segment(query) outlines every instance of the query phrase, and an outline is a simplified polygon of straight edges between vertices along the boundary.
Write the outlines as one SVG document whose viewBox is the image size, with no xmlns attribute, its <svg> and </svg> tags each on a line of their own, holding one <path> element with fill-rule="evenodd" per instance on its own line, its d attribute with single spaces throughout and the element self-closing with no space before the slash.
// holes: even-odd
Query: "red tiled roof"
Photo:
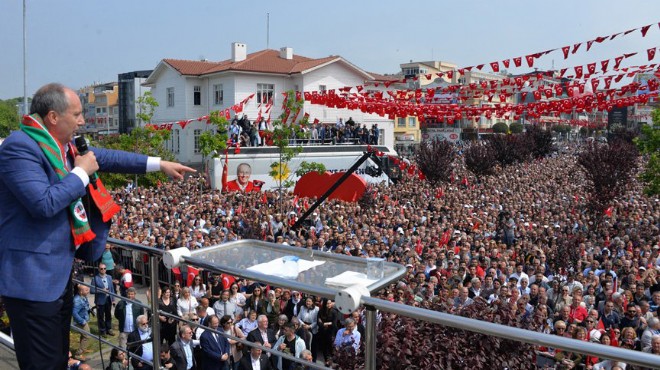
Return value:
<svg viewBox="0 0 660 370">
<path fill-rule="evenodd" d="M 308 58 L 303 56 L 295 55 L 289 60 L 280 57 L 280 52 L 276 50 L 269 49 L 249 54 L 244 61 L 232 62 L 231 59 L 219 62 L 198 61 L 169 59 L 163 60 L 183 75 L 193 75 L 197 76 L 225 71 L 241 71 L 286 74 L 299 73 L 323 64 L 339 57 L 332 56 L 316 59 Z"/>
</svg>

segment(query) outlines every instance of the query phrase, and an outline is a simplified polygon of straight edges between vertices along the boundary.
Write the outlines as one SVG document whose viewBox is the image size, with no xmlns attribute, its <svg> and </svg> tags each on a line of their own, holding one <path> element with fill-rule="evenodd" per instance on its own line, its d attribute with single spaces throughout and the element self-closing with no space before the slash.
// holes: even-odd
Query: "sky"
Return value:
<svg viewBox="0 0 660 370">
<path fill-rule="evenodd" d="M 27 7 L 27 93 L 29 97 L 41 86 L 50 82 L 60 82 L 75 89 L 95 83 L 116 81 L 119 73 L 155 68 L 159 61 L 165 58 L 218 61 L 228 59 L 232 42 L 245 42 L 249 53 L 265 49 L 269 34 L 269 48 L 292 47 L 295 54 L 313 58 L 339 55 L 364 70 L 382 74 L 399 72 L 399 64 L 411 61 L 443 60 L 464 67 L 521 56 L 577 43 L 647 25 L 654 24 L 644 38 L 639 32 L 594 45 L 588 53 L 584 46 L 564 61 L 561 49 L 536 61 L 535 66 L 544 69 L 571 67 L 614 57 L 625 53 L 639 52 L 638 57 L 627 59 L 623 66 L 647 64 L 646 49 L 660 46 L 660 0 L 569 0 L 535 1 L 523 0 L 431 1 L 336 0 L 330 1 L 290 0 L 286 1 L 172 0 L 25 0 Z M 23 96 L 23 0 L 0 0 L 0 100 Z M 510 73 L 527 73 L 529 68 L 509 68 Z M 267 13 L 270 20 L 267 33 Z"/>
</svg>

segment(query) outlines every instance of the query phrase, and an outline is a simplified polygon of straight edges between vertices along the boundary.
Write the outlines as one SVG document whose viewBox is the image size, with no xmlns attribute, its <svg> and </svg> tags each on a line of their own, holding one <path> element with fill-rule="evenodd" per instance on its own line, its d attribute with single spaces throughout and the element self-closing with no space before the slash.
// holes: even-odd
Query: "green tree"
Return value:
<svg viewBox="0 0 660 370">
<path fill-rule="evenodd" d="M 16 105 L 11 99 L 7 101 L 0 101 L 0 137 L 4 138 L 8 136 L 13 130 L 17 130 L 19 126 L 19 117 Z"/>
<path fill-rule="evenodd" d="M 227 147 L 228 135 L 228 122 L 224 115 L 219 111 L 214 111 L 209 114 L 209 122 L 214 128 L 203 131 L 199 137 L 199 141 L 200 153 L 202 154 L 203 158 L 204 173 L 207 173 L 207 167 L 206 158 L 209 157 L 216 158 L 220 156 Z M 210 181 L 210 178 L 205 180 Z"/>
<path fill-rule="evenodd" d="M 170 161 L 174 160 L 174 155 L 164 147 L 164 142 L 170 138 L 170 131 L 166 130 L 157 130 L 152 127 L 138 128 L 133 129 L 130 134 L 124 134 L 117 136 L 104 136 L 98 141 L 98 146 L 110 149 L 114 149 L 121 150 L 143 154 L 150 156 L 160 157 L 161 159 Z M 99 175 L 106 187 L 111 188 L 123 187 L 134 179 L 134 175 L 119 174 L 113 173 L 100 173 Z M 154 186 L 160 181 L 166 181 L 168 177 L 161 172 L 152 172 L 147 174 L 138 175 L 138 183 L 144 186 Z"/>
<path fill-rule="evenodd" d="M 147 90 L 142 96 L 138 97 L 137 101 L 139 109 L 139 113 L 136 114 L 136 116 L 141 122 L 143 124 L 151 123 L 155 110 L 159 105 L 158 101 L 153 97 L 151 92 Z"/>
<path fill-rule="evenodd" d="M 298 145 L 290 145 L 291 141 L 295 141 L 306 138 L 303 128 L 309 126 L 308 116 L 303 116 L 299 122 L 295 122 L 296 118 L 304 106 L 304 100 L 292 90 L 288 90 L 286 94 L 284 105 L 284 109 L 280 116 L 273 123 L 273 127 L 272 138 L 274 146 L 278 147 L 279 151 L 279 160 L 271 164 L 271 170 L 269 174 L 278 183 L 280 194 L 280 212 L 282 212 L 282 206 L 281 201 L 283 198 L 281 193 L 283 188 L 287 188 L 293 185 L 291 178 L 292 174 L 288 165 L 293 158 L 302 152 L 302 146 Z M 302 162 L 300 168 L 295 173 L 299 176 L 311 170 L 315 170 L 319 172 L 325 172 L 325 166 L 318 163 L 312 163 Z"/>
<path fill-rule="evenodd" d="M 494 133 L 507 133 L 508 131 L 508 127 L 506 123 L 502 122 L 496 122 L 492 127 Z"/>
<path fill-rule="evenodd" d="M 656 195 L 660 194 L 660 109 L 655 109 L 652 113 L 653 125 L 644 125 L 641 129 L 641 135 L 634 140 L 638 148 L 648 159 L 640 178 L 646 185 L 645 192 L 650 195 Z"/>
<path fill-rule="evenodd" d="M 514 122 L 510 124 L 509 128 L 511 132 L 511 133 L 515 133 L 515 134 L 523 132 L 523 126 L 521 123 L 517 122 Z"/>
</svg>

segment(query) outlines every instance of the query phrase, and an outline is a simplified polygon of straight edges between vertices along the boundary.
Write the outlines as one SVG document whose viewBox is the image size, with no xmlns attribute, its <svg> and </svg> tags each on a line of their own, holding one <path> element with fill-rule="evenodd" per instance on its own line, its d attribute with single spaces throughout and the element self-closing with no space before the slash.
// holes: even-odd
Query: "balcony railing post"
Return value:
<svg viewBox="0 0 660 370">
<path fill-rule="evenodd" d="M 376 370 L 376 353 L 377 355 L 376 346 L 376 311 L 375 307 L 369 305 L 365 305 L 366 311 L 365 319 L 366 317 L 365 338 L 365 370 Z"/>
<path fill-rule="evenodd" d="M 154 364 L 153 368 L 155 369 L 159 368 L 160 344 L 161 344 L 159 312 L 158 279 L 158 255 L 149 254 L 150 278 L 151 306 L 152 315 L 151 319 L 153 339 L 153 344 L 152 342 Z"/>
</svg>

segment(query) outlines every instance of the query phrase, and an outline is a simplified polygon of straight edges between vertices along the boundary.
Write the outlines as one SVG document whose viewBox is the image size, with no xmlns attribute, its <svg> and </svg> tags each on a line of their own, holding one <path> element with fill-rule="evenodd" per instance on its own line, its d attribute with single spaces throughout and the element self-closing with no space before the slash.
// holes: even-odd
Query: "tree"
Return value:
<svg viewBox="0 0 660 370">
<path fill-rule="evenodd" d="M 521 123 L 517 122 L 514 122 L 510 124 L 509 128 L 511 132 L 512 133 L 516 134 L 518 133 L 522 133 L 523 131 L 523 126 Z"/>
<path fill-rule="evenodd" d="M 206 157 L 216 158 L 222 154 L 227 147 L 228 135 L 228 129 L 227 127 L 228 123 L 226 117 L 218 111 L 214 111 L 209 114 L 209 123 L 213 125 L 213 129 L 203 131 L 199 137 L 199 144 L 200 152 L 203 157 L 203 165 L 207 171 Z"/>
<path fill-rule="evenodd" d="M 430 183 L 435 186 L 442 182 L 448 182 L 452 173 L 452 165 L 454 158 L 453 152 L 454 148 L 448 141 L 436 139 L 430 141 L 426 140 L 421 143 L 415 155 L 415 159 L 419 169 Z"/>
<path fill-rule="evenodd" d="M 133 129 L 130 134 L 122 134 L 118 136 L 105 136 L 100 139 L 98 143 L 100 147 L 128 151 L 158 157 L 164 160 L 174 160 L 174 156 L 170 151 L 166 150 L 164 145 L 165 141 L 169 139 L 171 133 L 167 130 L 157 130 L 152 127 L 141 128 L 139 127 Z M 122 187 L 135 178 L 131 175 L 112 173 L 100 173 L 99 175 L 106 187 L 111 188 Z M 145 186 L 155 186 L 158 182 L 167 180 L 167 176 L 160 172 L 152 172 L 147 174 L 138 175 L 139 183 Z"/>
<path fill-rule="evenodd" d="M 592 214 L 597 227 L 599 226 L 605 211 L 611 204 L 613 200 L 622 194 L 627 188 L 637 166 L 638 151 L 634 146 L 623 140 L 614 140 L 607 144 L 595 142 L 586 145 L 583 151 L 579 154 L 577 163 L 584 173 L 587 180 L 586 190 L 588 194 L 587 207 Z"/>
<path fill-rule="evenodd" d="M 489 175 L 495 174 L 497 162 L 493 148 L 489 141 L 476 143 L 465 150 L 464 157 L 466 168 L 474 174 L 478 178 Z"/>
<path fill-rule="evenodd" d="M 153 97 L 151 92 L 147 91 L 141 96 L 137 100 L 139 111 L 136 116 L 141 122 L 143 124 L 151 123 L 155 110 L 159 105 L 158 101 Z"/>
<path fill-rule="evenodd" d="M 494 156 L 497 161 L 503 167 L 507 166 L 516 162 L 515 145 L 512 139 L 515 136 L 499 135 L 491 135 L 488 139 L 488 145 L 492 147 Z"/>
<path fill-rule="evenodd" d="M 280 116 L 273 123 L 273 128 L 272 137 L 273 143 L 279 150 L 279 161 L 271 163 L 269 175 L 278 183 L 280 195 L 280 211 L 282 214 L 282 194 L 283 188 L 291 187 L 294 183 L 290 179 L 292 174 L 288 165 L 290 161 L 302 151 L 302 146 L 298 145 L 292 146 L 289 144 L 292 142 L 296 143 L 300 140 L 307 139 L 303 128 L 309 126 L 308 116 L 304 115 L 300 121 L 296 122 L 298 116 L 304 105 L 304 101 L 300 95 L 292 90 L 286 92 L 284 104 L 284 109 Z M 325 172 L 325 166 L 317 163 L 311 164 L 302 161 L 301 168 L 307 169 L 312 168 L 321 173 Z M 299 174 L 306 170 L 295 172 Z"/>
<path fill-rule="evenodd" d="M 530 142 L 534 145 L 531 151 L 534 158 L 541 158 L 546 156 L 553 152 L 554 150 L 552 139 L 552 133 L 548 130 L 543 129 L 537 126 L 528 126 L 527 130 L 525 134 L 530 138 Z"/>
<path fill-rule="evenodd" d="M 641 131 L 641 136 L 634 140 L 640 151 L 648 158 L 640 178 L 646 184 L 645 192 L 650 195 L 656 195 L 660 194 L 660 109 L 655 109 L 652 113 L 653 125 L 643 125 Z"/>
<path fill-rule="evenodd" d="M 3 138 L 8 136 L 13 130 L 17 130 L 19 126 L 19 116 L 16 105 L 10 100 L 8 101 L 0 101 L 0 137 Z"/>
<path fill-rule="evenodd" d="M 506 123 L 502 122 L 496 122 L 492 127 L 494 133 L 504 134 L 507 133 L 509 128 L 508 127 Z"/>
</svg>

